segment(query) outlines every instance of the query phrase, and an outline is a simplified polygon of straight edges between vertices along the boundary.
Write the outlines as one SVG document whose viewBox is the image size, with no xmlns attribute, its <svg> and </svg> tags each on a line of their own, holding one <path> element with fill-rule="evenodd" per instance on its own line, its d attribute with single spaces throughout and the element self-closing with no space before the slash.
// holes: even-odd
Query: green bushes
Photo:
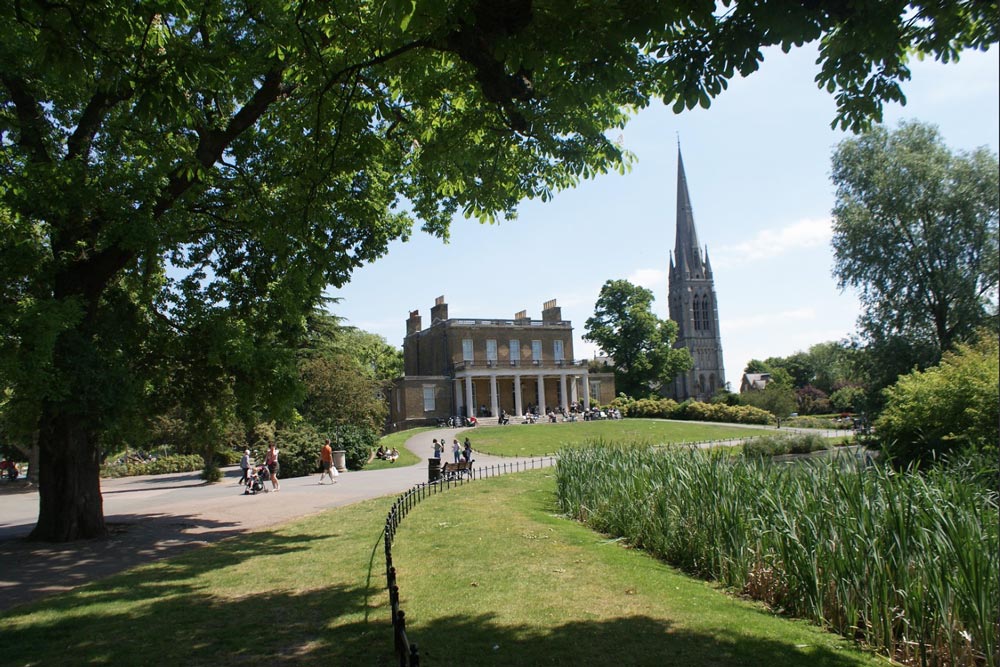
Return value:
<svg viewBox="0 0 1000 667">
<path fill-rule="evenodd" d="M 997 494 L 973 483 L 972 473 L 963 467 L 924 474 L 898 474 L 887 468 L 844 468 L 842 462 L 813 462 L 799 466 L 773 464 L 758 458 L 732 459 L 699 450 L 664 450 L 607 445 L 561 452 L 557 473 L 558 500 L 563 511 L 605 533 L 620 537 L 688 571 L 717 580 L 734 589 L 868 643 L 904 662 L 998 666 L 999 547 Z"/>
<path fill-rule="evenodd" d="M 632 399 L 619 395 L 610 405 L 621 410 L 624 416 L 634 418 L 654 418 L 749 424 L 768 424 L 773 422 L 773 417 L 767 411 L 751 406 L 733 406 L 722 403 L 705 403 L 689 400 L 679 404 L 674 400 L 666 398 L 654 398 Z"/>
<path fill-rule="evenodd" d="M 903 376 L 896 384 L 885 390 L 886 406 L 874 425 L 876 434 L 886 454 L 901 468 L 915 462 L 925 466 L 943 455 L 956 453 L 987 452 L 997 461 L 997 425 L 1000 420 L 1000 390 L 996 379 L 1000 376 L 1000 344 L 995 334 L 984 333 L 975 345 L 959 345 L 955 352 L 946 353 L 938 366 Z"/>
<path fill-rule="evenodd" d="M 151 475 L 198 471 L 203 469 L 204 461 L 202 457 L 197 455 L 170 455 L 153 460 L 140 462 L 128 461 L 118 464 L 114 463 L 101 466 L 101 476 L 111 478 L 139 475 Z"/>
<path fill-rule="evenodd" d="M 770 457 L 787 454 L 802 454 L 829 449 L 833 446 L 830 440 L 815 433 L 807 434 L 776 435 L 770 434 L 753 438 L 745 442 L 742 449 L 743 456 L 749 458 Z"/>
</svg>

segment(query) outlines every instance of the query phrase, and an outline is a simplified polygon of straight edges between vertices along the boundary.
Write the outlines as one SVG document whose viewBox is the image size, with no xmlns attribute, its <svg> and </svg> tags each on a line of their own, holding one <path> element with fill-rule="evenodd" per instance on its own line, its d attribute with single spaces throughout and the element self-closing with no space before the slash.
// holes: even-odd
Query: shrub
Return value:
<svg viewBox="0 0 1000 667">
<path fill-rule="evenodd" d="M 205 465 L 203 469 L 202 468 L 201 478 L 208 482 L 216 482 L 222 479 L 222 472 L 218 464 L 214 460 Z"/>
<path fill-rule="evenodd" d="M 953 352 L 946 353 L 939 365 L 901 377 L 896 384 L 885 390 L 886 406 L 874 425 L 876 435 L 888 457 L 901 467 L 914 463 L 925 465 L 948 454 L 958 453 L 964 450 L 992 452 L 996 460 L 997 424 L 1000 419 L 1000 392 L 997 381 L 1000 370 L 1000 344 L 994 334 L 984 333 L 975 345 L 961 345 Z"/>
<path fill-rule="evenodd" d="M 312 425 L 306 422 L 300 422 L 294 425 L 278 428 L 275 434 L 274 441 L 279 452 L 280 478 L 288 478 L 306 476 L 318 471 L 318 457 L 324 438 Z M 267 444 L 262 448 L 266 452 Z"/>
<path fill-rule="evenodd" d="M 379 438 L 375 431 L 365 426 L 345 425 L 336 426 L 331 436 L 336 448 L 344 450 L 347 467 L 353 470 L 360 470 L 367 464 L 371 452 Z"/>
<path fill-rule="evenodd" d="M 148 461 L 138 462 L 128 461 L 119 464 L 115 463 L 104 465 L 101 469 L 101 477 L 114 478 L 129 476 L 166 474 L 184 472 L 191 472 L 201 470 L 204 465 L 203 457 L 196 455 L 170 455 Z"/>
<path fill-rule="evenodd" d="M 786 435 L 768 435 L 751 439 L 743 445 L 743 456 L 749 458 L 770 457 L 785 454 L 801 454 L 828 449 L 832 446 L 829 440 L 817 434 L 800 434 Z"/>
</svg>

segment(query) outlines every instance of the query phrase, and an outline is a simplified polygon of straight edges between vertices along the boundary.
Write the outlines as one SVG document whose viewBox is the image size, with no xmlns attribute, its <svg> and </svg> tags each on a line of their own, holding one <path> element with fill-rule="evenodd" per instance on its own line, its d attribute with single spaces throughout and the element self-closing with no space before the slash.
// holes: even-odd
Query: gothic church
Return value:
<svg viewBox="0 0 1000 667">
<path fill-rule="evenodd" d="M 726 387 L 716 293 L 707 247 L 702 251 L 698 242 L 682 158 L 678 145 L 677 210 L 675 248 L 670 258 L 668 292 L 669 318 L 678 324 L 679 332 L 674 348 L 688 348 L 694 363 L 691 370 L 676 377 L 672 385 L 665 388 L 671 398 L 681 401 L 691 398 L 707 402 L 718 389 Z"/>
</svg>

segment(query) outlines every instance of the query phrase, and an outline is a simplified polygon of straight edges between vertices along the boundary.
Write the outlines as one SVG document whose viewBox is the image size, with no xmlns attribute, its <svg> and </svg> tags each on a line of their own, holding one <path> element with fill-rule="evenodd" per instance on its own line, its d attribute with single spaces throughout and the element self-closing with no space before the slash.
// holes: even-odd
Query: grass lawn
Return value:
<svg viewBox="0 0 1000 667">
<path fill-rule="evenodd" d="M 475 450 L 494 455 L 537 456 L 552 454 L 565 447 L 580 446 L 596 440 L 658 444 L 738 439 L 764 435 L 775 431 L 756 428 L 646 419 L 615 420 L 583 422 L 538 423 L 531 425 L 513 424 L 505 427 L 475 428 L 463 432 L 459 439 L 469 437 Z"/>
<path fill-rule="evenodd" d="M 687 578 L 655 560 L 555 515 L 553 471 L 542 470 L 472 483 L 424 500 L 403 523 L 394 552 L 411 638 L 420 644 L 424 665 L 537 665 L 544 664 L 635 665 L 848 667 L 887 664 L 816 628 L 774 616 L 757 606 L 724 595 L 707 584 Z M 331 510 L 275 530 L 234 538 L 2 614 L 3 665 L 97 664 L 140 665 L 180 662 L 186 665 L 276 664 L 313 665 L 391 665 L 391 636 L 381 548 L 377 548 L 369 620 L 365 623 L 367 565 L 392 500 L 387 498 Z"/>
<path fill-rule="evenodd" d="M 420 427 L 387 435 L 379 439 L 379 444 L 388 450 L 394 447 L 399 451 L 399 457 L 394 464 L 384 460 L 374 459 L 365 466 L 364 470 L 376 470 L 393 467 L 401 467 L 420 463 L 423 459 L 412 453 L 404 446 L 406 441 L 414 435 L 424 431 L 435 430 L 435 427 Z"/>
</svg>

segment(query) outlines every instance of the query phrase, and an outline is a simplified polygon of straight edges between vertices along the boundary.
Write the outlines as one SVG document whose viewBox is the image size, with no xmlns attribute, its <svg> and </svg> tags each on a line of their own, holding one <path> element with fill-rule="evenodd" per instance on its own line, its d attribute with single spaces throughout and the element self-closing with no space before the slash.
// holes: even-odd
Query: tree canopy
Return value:
<svg viewBox="0 0 1000 667">
<path fill-rule="evenodd" d="M 937 350 L 937 358 L 956 343 L 966 340 L 996 315 L 998 285 L 1000 281 L 1000 188 L 997 155 L 984 148 L 956 155 L 947 148 L 935 127 L 915 122 L 904 122 L 894 132 L 879 126 L 857 138 L 843 140 L 834 153 L 832 178 L 837 188 L 832 242 L 835 256 L 834 272 L 841 288 L 857 287 L 864 311 L 860 320 L 860 329 L 869 339 L 882 340 L 897 337 L 926 344 Z"/>
<path fill-rule="evenodd" d="M 595 314 L 586 321 L 584 339 L 593 342 L 614 359 L 616 390 L 634 397 L 644 397 L 657 392 L 679 373 L 690 369 L 692 363 L 690 353 L 685 349 L 672 349 L 679 330 L 675 322 L 658 318 L 652 311 L 653 294 L 650 290 L 633 284 L 626 280 L 609 280 L 602 287 L 595 309 Z"/>
<path fill-rule="evenodd" d="M 486 220 L 512 215 L 523 198 L 542 198 L 604 171 L 627 168 L 630 158 L 605 133 L 657 97 L 681 110 L 708 103 L 735 77 L 757 69 L 763 47 L 821 41 L 817 83 L 837 95 L 837 123 L 857 128 L 879 119 L 882 102 L 900 99 L 909 53 L 950 60 L 963 48 L 996 43 L 998 21 L 993 3 L 849 3 L 723 2 L 646 3 L 507 0 L 353 3 L 270 0 L 255 2 L 154 3 L 24 0 L 0 5 L 0 151 L 0 350 L 4 421 L 24 438 L 36 437 L 41 449 L 40 513 L 33 537 L 61 541 L 105 533 L 97 469 L 101 444 L 149 409 L 149 384 L 177 379 L 200 390 L 200 405 L 218 413 L 289 411 L 296 377 L 293 347 L 325 287 L 345 284 L 354 268 L 383 256 L 392 240 L 408 237 L 414 225 L 444 238 L 456 212 Z"/>
</svg>

